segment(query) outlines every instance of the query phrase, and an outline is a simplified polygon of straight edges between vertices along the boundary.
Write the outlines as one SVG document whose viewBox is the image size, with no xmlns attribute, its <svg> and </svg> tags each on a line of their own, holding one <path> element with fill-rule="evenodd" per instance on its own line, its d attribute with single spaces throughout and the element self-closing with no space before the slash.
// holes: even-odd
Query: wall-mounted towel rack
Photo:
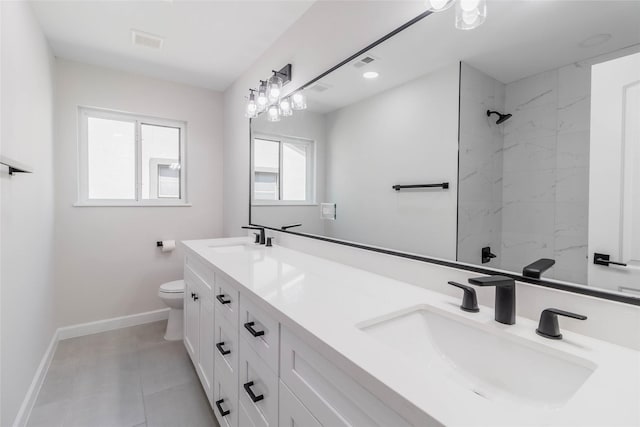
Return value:
<svg viewBox="0 0 640 427">
<path fill-rule="evenodd" d="M 437 188 L 448 189 L 449 185 L 448 181 L 443 183 L 429 184 L 425 184 L 403 185 L 393 185 L 392 188 L 397 191 L 404 189 L 428 188 Z"/>
<path fill-rule="evenodd" d="M 0 156 L 0 164 L 7 166 L 9 169 L 9 175 L 13 175 L 15 173 L 32 173 L 33 171 L 28 167 L 18 162 L 8 158 L 4 156 Z"/>
</svg>

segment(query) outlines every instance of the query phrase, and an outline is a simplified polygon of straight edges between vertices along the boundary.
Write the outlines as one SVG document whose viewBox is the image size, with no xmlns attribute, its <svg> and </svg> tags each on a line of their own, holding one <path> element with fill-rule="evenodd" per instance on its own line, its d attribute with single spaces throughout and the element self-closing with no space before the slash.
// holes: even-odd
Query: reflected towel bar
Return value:
<svg viewBox="0 0 640 427">
<path fill-rule="evenodd" d="M 392 188 L 397 191 L 399 191 L 402 189 L 406 189 L 427 188 L 437 188 L 448 189 L 449 185 L 448 181 L 443 183 L 431 184 L 426 184 L 404 185 L 393 185 Z"/>
</svg>

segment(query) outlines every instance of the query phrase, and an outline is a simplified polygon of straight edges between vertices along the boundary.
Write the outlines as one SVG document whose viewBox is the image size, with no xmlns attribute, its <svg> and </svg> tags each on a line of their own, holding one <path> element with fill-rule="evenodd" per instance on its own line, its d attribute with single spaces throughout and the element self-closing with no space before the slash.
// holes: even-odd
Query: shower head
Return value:
<svg viewBox="0 0 640 427">
<path fill-rule="evenodd" d="M 499 116 L 498 121 L 497 119 L 496 124 L 501 124 L 505 122 L 507 120 L 512 117 L 512 114 L 502 114 L 496 111 L 487 110 L 487 116 L 489 117 L 493 114 L 495 114 Z"/>
</svg>

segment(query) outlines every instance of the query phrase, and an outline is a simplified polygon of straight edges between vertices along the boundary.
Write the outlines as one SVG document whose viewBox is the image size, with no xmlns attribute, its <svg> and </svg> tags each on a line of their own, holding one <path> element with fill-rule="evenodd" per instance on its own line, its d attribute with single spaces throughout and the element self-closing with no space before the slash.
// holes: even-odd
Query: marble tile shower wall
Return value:
<svg viewBox="0 0 640 427">
<path fill-rule="evenodd" d="M 501 268 L 519 272 L 524 265 L 542 257 L 556 259 L 556 266 L 545 276 L 562 280 L 583 283 L 587 282 L 588 185 L 590 102 L 590 66 L 593 61 L 577 63 L 531 76 L 506 85 L 505 110 L 514 116 L 504 124 L 503 175 L 502 250 Z"/>
<path fill-rule="evenodd" d="M 490 246 L 493 253 L 497 255 L 487 266 L 500 268 L 501 252 L 503 149 L 502 129 L 486 116 L 486 109 L 503 111 L 505 106 L 505 85 L 463 62 L 461 70 L 460 122 L 465 125 L 460 127 L 459 181 L 458 256 L 459 261 L 477 264 L 481 264 L 481 247 Z"/>
</svg>

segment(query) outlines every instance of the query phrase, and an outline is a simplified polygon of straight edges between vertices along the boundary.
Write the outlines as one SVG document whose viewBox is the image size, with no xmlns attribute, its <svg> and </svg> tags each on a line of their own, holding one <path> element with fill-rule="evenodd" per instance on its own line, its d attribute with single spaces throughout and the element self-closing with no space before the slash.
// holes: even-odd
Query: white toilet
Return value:
<svg viewBox="0 0 640 427">
<path fill-rule="evenodd" d="M 159 289 L 158 295 L 170 309 L 168 321 L 164 339 L 169 341 L 182 340 L 183 338 L 183 302 L 185 285 L 182 279 L 162 284 Z"/>
</svg>

